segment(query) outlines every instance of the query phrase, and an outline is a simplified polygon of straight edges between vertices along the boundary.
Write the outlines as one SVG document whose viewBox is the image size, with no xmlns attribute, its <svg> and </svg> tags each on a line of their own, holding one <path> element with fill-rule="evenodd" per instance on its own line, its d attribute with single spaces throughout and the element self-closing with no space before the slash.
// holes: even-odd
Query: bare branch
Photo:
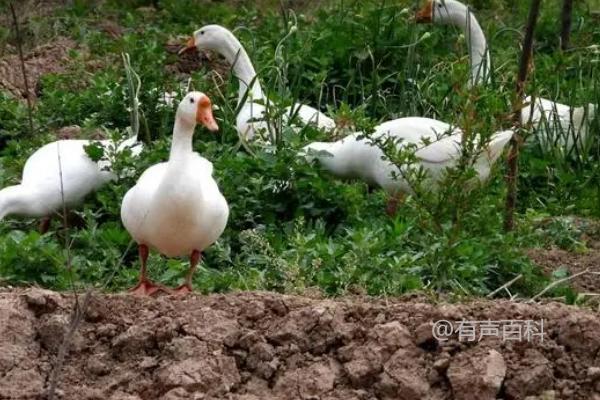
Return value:
<svg viewBox="0 0 600 400">
<path fill-rule="evenodd" d="M 561 27 L 560 42 L 560 46 L 563 51 L 568 49 L 570 45 L 570 36 L 572 21 L 573 0 L 563 0 L 563 5 L 561 15 Z"/>
<path fill-rule="evenodd" d="M 77 301 L 74 303 L 74 307 L 68 329 L 65 333 L 55 361 L 54 367 L 51 373 L 47 395 L 47 400 L 53 400 L 66 354 L 68 348 L 73 336 L 82 320 L 92 295 L 91 289 L 86 292 L 86 294 L 80 306 Z"/>
<path fill-rule="evenodd" d="M 493 291 L 486 296 L 491 299 L 494 295 L 503 290 L 506 289 L 524 276 L 520 274 L 514 278 L 498 288 Z M 508 292 L 509 294 L 510 296 L 510 292 Z"/>
<path fill-rule="evenodd" d="M 28 117 L 29 123 L 30 133 L 32 136 L 34 131 L 33 124 L 33 113 L 28 81 L 26 67 L 22 47 L 22 38 L 20 32 L 18 21 L 14 7 L 13 2 L 10 2 L 9 4 L 13 20 L 17 42 L 17 47 L 19 56 L 26 94 L 25 95 L 28 107 Z"/>
<path fill-rule="evenodd" d="M 584 275 L 590 272 L 588 268 L 585 270 L 565 278 L 563 278 L 553 282 L 532 298 L 527 302 L 531 303 L 534 302 L 536 299 L 540 297 L 545 293 L 556 286 L 562 283 L 573 279 L 582 275 Z"/>
<path fill-rule="evenodd" d="M 508 157 L 508 171 L 506 179 L 508 188 L 506 202 L 504 227 L 506 231 L 512 231 L 514 227 L 514 215 L 517 199 L 518 160 L 520 147 L 522 140 L 520 131 L 521 129 L 521 113 L 524 89 L 525 84 L 531 59 L 532 59 L 533 37 L 539 13 L 541 0 L 532 0 L 529 12 L 519 69 L 516 88 L 516 96 L 513 105 L 513 122 L 515 127 L 515 131 L 510 143 L 510 149 Z"/>
</svg>

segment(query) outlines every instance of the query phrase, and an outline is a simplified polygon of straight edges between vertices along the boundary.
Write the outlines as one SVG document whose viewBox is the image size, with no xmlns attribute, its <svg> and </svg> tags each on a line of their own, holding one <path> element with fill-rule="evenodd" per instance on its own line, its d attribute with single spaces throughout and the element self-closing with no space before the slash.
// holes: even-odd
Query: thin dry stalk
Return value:
<svg viewBox="0 0 600 400">
<path fill-rule="evenodd" d="M 62 209 L 63 229 L 65 237 L 66 265 L 69 276 L 71 287 L 74 293 L 76 302 L 77 302 L 77 294 L 75 290 L 72 274 L 72 262 L 70 240 L 70 233 L 68 223 L 67 212 L 67 208 L 64 196 L 64 188 L 63 179 L 62 162 L 60 148 L 60 142 L 56 142 L 59 171 L 60 187 L 61 200 L 62 204 Z"/>
<path fill-rule="evenodd" d="M 488 298 L 492 298 L 494 295 L 503 290 L 508 288 L 509 287 L 517 281 L 523 277 L 523 276 L 521 273 L 514 278 L 498 288 L 493 291 L 487 295 Z"/>
<path fill-rule="evenodd" d="M 64 190 L 62 164 L 60 146 L 60 142 L 56 142 L 58 160 L 60 188 L 63 217 L 63 226 L 65 238 L 66 264 L 70 283 L 74 296 L 74 309 L 71 315 L 71 320 L 67 331 L 64 336 L 50 377 L 47 398 L 49 400 L 53 400 L 65 357 L 73 335 L 80 323 L 88 302 L 92 291 L 88 291 L 81 307 L 80 307 L 77 294 L 74 283 L 72 272 L 72 261 L 70 247 L 68 219 L 67 216 L 67 208 L 64 195 Z"/>
<path fill-rule="evenodd" d="M 10 2 L 9 4 L 13 20 L 17 42 L 17 46 L 25 88 L 27 105 L 28 105 L 28 116 L 30 132 L 32 136 L 34 131 L 33 126 L 33 114 L 32 105 L 30 97 L 29 85 L 27 75 L 26 66 L 23 53 L 22 46 L 22 38 L 20 32 L 18 21 L 14 7 L 13 2 Z"/>
<path fill-rule="evenodd" d="M 540 297 L 548 291 L 554 287 L 564 282 L 569 281 L 573 279 L 582 275 L 588 274 L 590 272 L 588 268 L 585 270 L 565 278 L 563 278 L 553 282 L 545 288 L 539 293 L 530 299 L 528 302 L 529 303 L 535 302 L 536 299 Z"/>
<path fill-rule="evenodd" d="M 59 349 L 49 381 L 49 386 L 47 394 L 47 400 L 53 400 L 55 394 L 65 357 L 73 336 L 80 324 L 84 316 L 92 294 L 91 289 L 88 289 L 80 306 L 77 300 L 74 304 L 74 308 L 71 314 L 71 319 L 67 330 L 64 335 L 63 340 Z"/>
<path fill-rule="evenodd" d="M 512 231 L 514 227 L 514 216 L 517 200 L 517 190 L 518 168 L 519 151 L 522 140 L 520 132 L 521 128 L 521 111 L 524 88 L 528 73 L 529 65 L 532 57 L 533 39 L 535 28 L 539 13 L 541 0 L 532 0 L 525 32 L 525 35 L 517 80 L 516 93 L 515 101 L 513 105 L 513 123 L 515 127 L 515 132 L 510 142 L 510 149 L 508 157 L 508 171 L 506 179 L 508 188 L 506 202 L 504 228 L 507 231 Z"/>
<path fill-rule="evenodd" d="M 570 45 L 570 36 L 572 21 L 573 0 L 563 0 L 563 5 L 561 15 L 561 25 L 560 46 L 563 51 L 568 49 Z"/>
</svg>

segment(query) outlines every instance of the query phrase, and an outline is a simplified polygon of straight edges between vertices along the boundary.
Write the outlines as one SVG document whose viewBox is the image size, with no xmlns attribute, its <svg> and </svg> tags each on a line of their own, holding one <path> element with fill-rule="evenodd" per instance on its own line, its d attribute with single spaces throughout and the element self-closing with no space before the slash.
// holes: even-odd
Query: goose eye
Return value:
<svg viewBox="0 0 600 400">
<path fill-rule="evenodd" d="M 205 32 L 204 31 L 200 31 L 200 34 L 203 35 L 204 35 Z"/>
<path fill-rule="evenodd" d="M 190 98 L 190 103 L 194 104 L 192 103 L 194 103 L 194 99 L 192 98 Z"/>
</svg>

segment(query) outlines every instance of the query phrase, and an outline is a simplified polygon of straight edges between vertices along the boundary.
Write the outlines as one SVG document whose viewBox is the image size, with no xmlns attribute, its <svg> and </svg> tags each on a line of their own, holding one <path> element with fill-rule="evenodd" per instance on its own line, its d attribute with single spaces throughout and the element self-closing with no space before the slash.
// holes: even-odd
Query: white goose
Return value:
<svg viewBox="0 0 600 400">
<path fill-rule="evenodd" d="M 94 162 L 88 156 L 84 148 L 93 141 L 85 140 L 60 140 L 45 145 L 32 154 L 25 163 L 20 184 L 3 188 L 0 192 L 0 220 L 9 215 L 16 215 L 30 217 L 48 217 L 63 207 L 63 197 L 66 206 L 70 208 L 80 204 L 88 194 L 115 178 L 115 174 L 109 169 L 112 167 L 110 158 Z M 111 140 L 98 141 L 107 153 L 111 151 L 121 152 L 130 147 L 134 156 L 138 156 L 143 147 L 133 136 L 118 144 Z M 49 219 L 42 222 L 42 230 L 47 230 Z"/>
<path fill-rule="evenodd" d="M 417 148 L 415 154 L 430 179 L 431 188 L 435 189 L 447 168 L 455 166 L 461 155 L 462 131 L 443 122 L 432 119 L 419 117 L 406 117 L 386 122 L 376 127 L 371 138 L 359 138 L 363 133 L 354 133 L 336 142 L 315 142 L 304 147 L 301 154 L 309 161 L 317 160 L 324 168 L 339 178 L 357 178 L 383 189 L 394 199 L 400 194 L 411 194 L 413 190 L 410 185 L 403 177 L 407 170 L 401 171 L 392 163 L 384 158 L 384 152 L 372 139 L 381 139 L 392 138 L 398 148 L 414 144 Z M 474 167 L 480 181 L 486 180 L 489 176 L 491 167 L 502 153 L 503 149 L 513 135 L 511 130 L 494 133 L 486 148 L 477 158 Z"/>
<path fill-rule="evenodd" d="M 250 140 L 261 134 L 269 133 L 269 126 L 265 120 L 266 104 L 272 105 L 263 93 L 257 74 L 245 49 L 231 31 L 219 25 L 207 25 L 194 32 L 193 37 L 189 39 L 186 46 L 180 53 L 196 49 L 201 50 L 210 50 L 220 53 L 232 66 L 234 75 L 239 79 L 239 91 L 238 106 L 244 101 L 236 119 L 236 128 L 243 139 Z M 334 130 L 335 122 L 323 113 L 310 106 L 297 103 L 285 109 L 284 122 L 288 123 L 289 116 L 297 116 L 298 120 L 304 124 L 311 124 L 322 130 Z"/>
<path fill-rule="evenodd" d="M 175 293 L 184 294 L 192 291 L 192 277 L 203 250 L 213 244 L 220 236 L 224 230 L 228 219 L 229 211 L 228 205 L 212 176 L 213 164 L 192 150 L 192 140 L 196 124 L 200 123 L 212 131 L 217 131 L 218 127 L 213 117 L 210 99 L 204 93 L 190 91 L 178 105 L 169 160 L 148 168 L 141 176 L 135 186 L 128 191 L 123 200 L 121 210 L 121 216 L 124 226 L 138 244 L 141 263 L 140 281 L 131 291 L 136 294 L 150 295 L 164 288 L 151 282 L 146 275 L 146 265 L 149 249 L 152 248 L 169 257 L 190 256 L 190 268 L 183 285 L 176 289 Z"/>
<path fill-rule="evenodd" d="M 464 4 L 456 0 L 428 0 L 422 9 L 416 14 L 416 21 L 420 23 L 426 23 L 447 24 L 457 26 L 465 33 L 469 49 L 471 72 L 470 85 L 484 84 L 489 81 L 490 73 L 490 57 L 485 36 L 473 12 Z M 580 107 L 572 107 L 542 98 L 537 98 L 534 105 L 524 107 L 521 112 L 521 124 L 531 123 L 538 129 L 546 125 L 550 128 L 551 137 L 547 139 L 553 143 L 541 143 L 544 147 L 560 144 L 568 153 L 574 145 L 581 146 L 586 143 L 589 125 L 596 111 L 596 107 L 592 104 Z M 527 96 L 524 101 L 525 105 L 531 103 L 531 97 Z M 574 142 L 578 137 L 578 143 Z"/>
</svg>

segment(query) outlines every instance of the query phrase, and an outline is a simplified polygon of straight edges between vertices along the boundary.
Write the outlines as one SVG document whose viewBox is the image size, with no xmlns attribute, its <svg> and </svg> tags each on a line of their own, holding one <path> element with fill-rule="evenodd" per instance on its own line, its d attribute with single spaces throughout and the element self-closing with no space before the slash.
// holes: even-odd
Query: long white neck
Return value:
<svg viewBox="0 0 600 400">
<path fill-rule="evenodd" d="M 233 67 L 233 71 L 235 75 L 239 80 L 239 92 L 238 105 L 245 96 L 252 81 L 253 83 L 246 99 L 247 102 L 263 99 L 263 93 L 253 65 L 246 51 L 240 42 L 231 32 L 227 32 L 221 45 L 219 51 Z"/>
<path fill-rule="evenodd" d="M 186 160 L 193 152 L 192 145 L 192 140 L 194 131 L 196 124 L 192 122 L 185 122 L 182 118 L 176 117 L 173 132 L 173 136 L 170 153 L 169 162 L 171 164 Z"/>
<path fill-rule="evenodd" d="M 17 185 L 13 186 L 10 186 L 0 190 L 0 220 L 4 219 L 7 215 L 15 214 L 24 215 L 36 214 L 40 212 L 36 208 L 32 197 L 25 187 L 21 185 Z"/>
<path fill-rule="evenodd" d="M 459 27 L 464 32 L 469 47 L 470 65 L 471 73 L 470 86 L 484 84 L 489 81 L 490 73 L 490 57 L 486 39 L 484 33 L 475 16 L 468 7 L 463 4 L 456 1 L 446 1 L 445 6 L 448 12 L 448 23 Z"/>
</svg>

